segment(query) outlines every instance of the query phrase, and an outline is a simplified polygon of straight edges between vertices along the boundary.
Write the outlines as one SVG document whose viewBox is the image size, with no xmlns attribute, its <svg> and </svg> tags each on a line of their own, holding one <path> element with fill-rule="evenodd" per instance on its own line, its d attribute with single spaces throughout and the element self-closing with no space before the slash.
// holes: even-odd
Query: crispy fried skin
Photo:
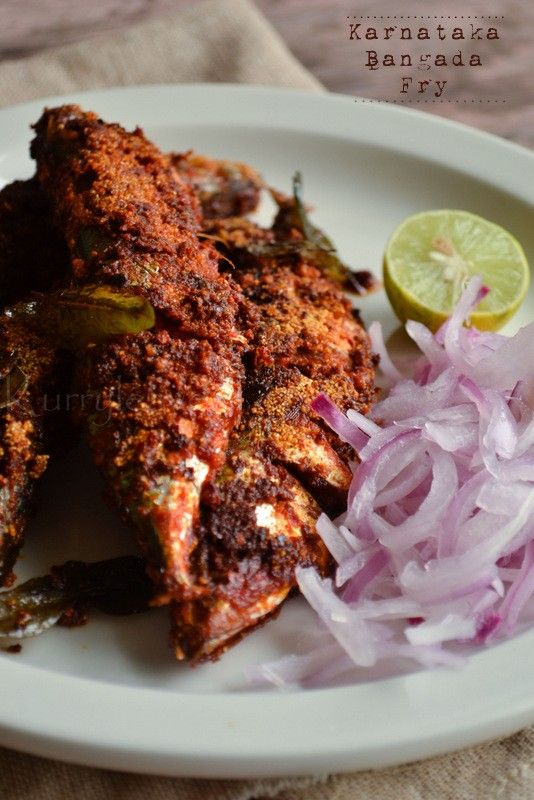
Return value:
<svg viewBox="0 0 534 800">
<path fill-rule="evenodd" d="M 236 357 L 215 347 L 207 340 L 173 337 L 165 328 L 109 344 L 90 363 L 84 380 L 99 394 L 98 410 L 89 417 L 89 433 L 95 461 L 106 476 L 120 507 L 136 525 L 139 542 L 151 565 L 151 575 L 161 589 L 159 602 L 163 603 L 173 591 L 182 590 L 191 583 L 190 556 L 196 544 L 195 524 L 197 519 L 200 493 L 204 481 L 224 460 L 228 433 L 236 423 L 241 408 L 240 363 Z"/>
<path fill-rule="evenodd" d="M 242 446 L 236 433 L 224 467 L 203 494 L 202 515 L 198 546 L 195 552 L 198 597 L 171 604 L 173 627 L 172 634 L 176 655 L 196 662 L 217 658 L 230 646 L 238 641 L 248 632 L 275 614 L 295 584 L 294 571 L 297 565 L 305 566 L 314 565 L 324 573 L 329 563 L 328 554 L 316 532 L 314 525 L 321 509 L 304 488 L 283 466 L 273 463 L 259 449 L 255 451 Z"/>
<path fill-rule="evenodd" d="M 60 414 L 56 409 L 56 400 L 66 369 L 66 363 L 43 338 L 6 316 L 1 316 L 0 324 L 0 585 L 8 581 L 22 543 L 37 480 L 44 471 L 49 457 L 51 442 Z M 51 227 L 48 204 L 34 179 L 27 181 L 17 181 L 5 187 L 0 193 L 0 305 L 16 302 L 32 290 L 49 289 L 65 272 L 67 257 L 65 245 Z M 47 413 L 47 398 L 49 408 L 54 407 L 53 413 Z"/>
<path fill-rule="evenodd" d="M 76 278 L 138 286 L 158 310 L 158 330 L 113 342 L 93 352 L 82 374 L 82 382 L 98 394 L 99 402 L 88 415 L 92 449 L 122 510 L 136 524 L 141 545 L 150 558 L 152 577 L 160 581 L 160 602 L 172 601 L 173 639 L 177 656 L 197 661 L 218 657 L 226 648 L 273 615 L 293 587 L 295 566 L 312 564 L 325 573 L 330 559 L 314 528 L 321 507 L 331 510 L 338 506 L 350 479 L 347 448 L 341 447 L 310 408 L 310 401 L 322 389 L 341 405 L 367 410 L 373 398 L 373 365 L 366 334 L 337 287 L 314 265 L 297 254 L 281 259 L 249 254 L 249 243 L 272 241 L 277 231 L 265 232 L 242 221 L 217 228 L 216 235 L 227 236 L 227 252 L 238 267 L 235 275 L 243 295 L 217 273 L 215 251 L 198 240 L 200 216 L 194 197 L 159 153 L 138 132 L 128 134 L 72 107 L 47 112 L 38 124 L 33 152 L 37 159 L 40 179 L 56 208 L 59 225 L 66 233 Z M 239 324 L 252 327 L 253 348 L 246 356 L 246 378 L 241 369 Z M 194 172 L 209 171 L 208 160 L 183 162 L 178 167 L 192 186 Z M 240 424 L 242 384 L 246 400 Z M 219 204 L 219 214 L 237 206 Z M 195 185 L 202 201 L 201 182 Z M 205 214 L 211 213 L 204 196 Z"/>
<path fill-rule="evenodd" d="M 48 415 L 45 408 L 47 396 L 50 405 L 55 407 L 57 395 L 67 377 L 66 359 L 58 355 L 34 332 L 25 332 L 21 325 L 0 317 L 2 340 L 2 371 L 5 401 L 14 403 L 0 409 L 0 585 L 9 575 L 23 540 L 23 534 L 37 479 L 43 472 L 49 457 L 51 430 L 59 414 Z M 24 181 L 15 181 L 0 191 L 0 304 L 5 305 L 19 301 L 30 291 L 46 291 L 66 278 L 69 255 L 64 241 L 52 223 L 50 205 L 36 178 Z M 254 171 L 243 165 L 208 159 L 188 153 L 172 157 L 176 166 L 194 189 L 202 204 L 204 214 L 223 215 L 248 212 L 258 201 L 260 180 Z M 133 481 L 123 500 L 134 508 L 136 501 L 144 506 L 143 486 L 135 484 L 132 462 L 136 450 L 128 448 L 127 438 L 121 437 L 122 451 L 129 451 L 128 474 Z M 199 351 L 195 356 L 217 378 L 224 366 L 218 356 L 203 354 Z M 81 236 L 81 247 L 91 246 L 91 235 L 101 242 L 94 230 Z M 203 451 L 208 449 L 207 443 L 215 438 L 216 424 L 207 428 Z M 160 409 L 172 401 L 168 395 L 157 394 Z M 189 462 L 195 466 L 194 454 L 189 454 Z M 151 546 L 159 544 L 149 538 Z M 191 303 L 202 302 L 198 298 Z"/>
<path fill-rule="evenodd" d="M 294 586 L 295 565 L 313 565 L 325 573 L 330 561 L 314 527 L 321 507 L 330 512 L 341 509 L 352 476 L 347 462 L 353 453 L 339 442 L 310 408 L 310 402 L 323 390 L 343 409 L 351 407 L 367 413 L 374 398 L 374 364 L 367 335 L 339 288 L 316 267 L 297 254 L 275 258 L 250 254 L 250 245 L 271 243 L 278 232 L 262 230 L 244 219 L 214 223 L 208 230 L 225 243 L 225 253 L 236 266 L 235 278 L 259 314 L 252 349 L 248 355 L 242 422 L 232 440 L 225 466 L 204 489 L 201 530 L 195 556 L 200 596 L 172 605 L 176 654 L 196 662 L 217 657 L 250 630 L 273 615 Z"/>
<path fill-rule="evenodd" d="M 320 268 L 297 252 L 273 256 L 255 253 L 255 247 L 293 239 L 299 235 L 288 230 L 283 240 L 276 221 L 273 229 L 265 230 L 247 220 L 229 219 L 213 223 L 207 230 L 217 237 L 235 267 L 234 278 L 259 315 L 253 346 L 247 357 L 247 376 L 245 388 L 249 435 L 254 441 L 263 441 L 270 457 L 289 466 L 320 501 L 326 510 L 334 513 L 345 498 L 351 475 L 346 463 L 354 455 L 310 408 L 310 402 L 321 392 L 325 392 L 341 409 L 356 408 L 365 414 L 375 399 L 374 381 L 376 360 L 371 352 L 369 340 L 358 315 L 340 289 Z"/>
<path fill-rule="evenodd" d="M 64 234 L 72 256 L 73 273 L 78 282 L 91 281 L 134 287 L 151 301 L 157 312 L 157 328 L 138 337 L 126 337 L 93 349 L 81 375 L 82 386 L 97 396 L 87 415 L 90 444 L 122 513 L 136 524 L 140 543 L 149 559 L 151 575 L 159 585 L 161 603 L 186 591 L 191 583 L 190 556 L 195 547 L 201 485 L 223 464 L 230 432 L 240 416 L 242 369 L 239 353 L 246 339 L 239 327 L 244 306 L 241 295 L 218 271 L 218 257 L 211 244 L 199 241 L 200 209 L 194 194 L 165 157 L 138 130 L 128 133 L 117 125 L 109 125 L 73 105 L 45 111 L 38 123 L 31 151 L 37 162 L 38 178 L 55 211 L 56 222 Z"/>
<path fill-rule="evenodd" d="M 287 465 L 318 498 L 325 510 L 335 512 L 344 501 L 352 475 L 346 463 L 348 452 L 310 408 L 311 401 L 323 390 L 342 410 L 350 407 L 367 412 L 374 397 L 374 371 L 367 334 L 352 314 L 350 306 L 336 286 L 313 266 L 295 258 L 295 265 L 282 264 L 274 260 L 262 259 L 262 263 L 242 272 L 238 277 L 246 295 L 259 306 L 260 320 L 245 391 L 251 403 L 247 419 L 251 439 L 264 447 L 271 458 Z"/>
<path fill-rule="evenodd" d="M 185 181 L 191 185 L 201 204 L 204 219 L 218 219 L 236 216 L 243 216 L 255 210 L 259 202 L 262 181 L 260 175 L 247 165 L 239 162 L 212 159 L 187 150 L 183 153 L 174 153 L 170 155 L 171 161 Z"/>
<path fill-rule="evenodd" d="M 31 152 L 37 163 L 39 180 L 53 206 L 58 226 L 63 232 L 71 254 L 74 276 L 80 282 L 91 280 L 123 286 L 133 286 L 146 296 L 168 324 L 175 322 L 180 335 L 229 341 L 241 338 L 236 326 L 239 298 L 226 279 L 219 275 L 216 254 L 210 242 L 200 242 L 197 235 L 200 229 L 201 211 L 194 193 L 159 150 L 146 140 L 140 129 L 128 133 L 118 125 L 104 123 L 94 114 L 84 113 L 75 105 L 46 111 L 38 122 Z"/>
</svg>

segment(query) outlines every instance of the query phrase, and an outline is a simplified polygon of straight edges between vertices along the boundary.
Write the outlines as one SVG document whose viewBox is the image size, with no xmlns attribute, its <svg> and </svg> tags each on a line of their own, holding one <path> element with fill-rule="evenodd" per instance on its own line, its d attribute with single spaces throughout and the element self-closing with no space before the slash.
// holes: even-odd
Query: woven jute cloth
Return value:
<svg viewBox="0 0 534 800">
<path fill-rule="evenodd" d="M 436 800 L 532 800 L 534 796 L 534 731 L 526 730 L 505 739 L 422 762 L 384 770 L 332 776 L 236 781 L 214 781 L 142 776 L 75 766 L 0 749 L 0 797 L 4 800 L 226 800 L 246 800 L 272 798 L 283 800 Z M 103 36 L 0 65 L 0 104 L 8 105 L 40 97 L 102 87 L 135 84 L 218 81 L 277 85 L 320 91 L 322 86 L 298 63 L 266 20 L 245 0 L 207 0 L 170 16 L 156 18 L 112 35 Z M 355 708 L 355 725 L 359 715 Z"/>
</svg>

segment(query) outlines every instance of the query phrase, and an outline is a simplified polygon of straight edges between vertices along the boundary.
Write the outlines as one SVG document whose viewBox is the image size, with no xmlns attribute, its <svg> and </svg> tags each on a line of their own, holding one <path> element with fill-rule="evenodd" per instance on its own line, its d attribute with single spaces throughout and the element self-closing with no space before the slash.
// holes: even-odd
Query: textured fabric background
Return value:
<svg viewBox="0 0 534 800">
<path fill-rule="evenodd" d="M 447 95 L 455 102 L 427 105 L 424 110 L 478 127 L 534 148 L 534 48 L 532 42 L 534 27 L 534 4 L 528 0 L 385 0 L 255 0 L 256 5 L 275 27 L 292 52 L 328 90 L 371 98 L 398 99 L 398 70 L 393 70 L 395 77 L 385 70 L 370 71 L 362 67 L 364 49 L 347 37 L 347 15 L 377 16 L 376 26 L 392 23 L 416 25 L 415 14 L 427 17 L 416 23 L 434 25 L 436 16 L 451 15 L 464 27 L 469 38 L 470 23 L 481 17 L 481 24 L 492 24 L 485 18 L 498 16 L 499 43 L 465 41 L 462 46 L 465 52 L 480 51 L 484 68 L 449 68 L 439 77 L 448 79 Z M 82 39 L 107 31 L 121 30 L 132 22 L 198 4 L 199 0 L 53 0 L 1 0 L 0 5 L 0 59 L 26 55 L 39 49 Z M 410 42 L 409 50 L 415 58 L 418 51 L 441 51 L 435 41 Z M 394 53 L 404 52 L 398 41 L 391 46 Z M 496 96 L 504 98 L 506 102 L 495 107 Z M 204 29 L 212 26 L 208 16 L 204 21 Z M 377 43 L 379 50 L 388 50 L 383 42 Z M 451 52 L 450 43 L 445 43 L 445 51 Z"/>
<path fill-rule="evenodd" d="M 46 51 L 33 57 L 3 62 L 0 66 L 0 103 L 7 105 L 45 96 L 101 87 L 139 84 L 214 81 L 290 86 L 308 89 L 320 89 L 320 85 L 291 54 L 266 20 L 248 3 L 237 0 L 210 0 L 190 7 L 174 15 L 154 18 L 116 33 Z"/>
<path fill-rule="evenodd" d="M 208 0 L 173 15 L 150 20 L 120 32 L 56 49 L 25 59 L 6 61 L 0 65 L 0 104 L 6 105 L 43 96 L 111 85 L 219 80 L 295 87 L 321 91 L 321 85 L 293 57 L 273 29 L 247 0 Z M 419 763 L 380 771 L 341 776 L 287 780 L 235 781 L 182 780 L 117 773 L 67 765 L 0 749 L 0 797 L 10 800 L 62 800 L 76 796 L 77 800 L 247 800 L 269 798 L 284 800 L 469 800 L 531 800 L 534 796 L 534 732 L 530 729 L 503 740 Z"/>
</svg>

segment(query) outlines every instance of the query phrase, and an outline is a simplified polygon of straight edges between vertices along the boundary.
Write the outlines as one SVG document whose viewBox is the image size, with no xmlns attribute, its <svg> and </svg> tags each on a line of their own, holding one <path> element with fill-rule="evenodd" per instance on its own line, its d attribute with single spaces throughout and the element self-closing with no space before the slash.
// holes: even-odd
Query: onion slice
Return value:
<svg viewBox="0 0 534 800">
<path fill-rule="evenodd" d="M 291 656 L 279 663 L 250 669 L 255 681 L 280 685 L 294 684 L 323 685 L 352 670 L 366 669 L 385 659 L 409 659 L 423 667 L 458 666 L 464 662 L 464 652 L 503 639 L 534 618 L 534 517 L 534 360 L 530 356 L 534 322 L 510 338 L 465 327 L 471 312 L 488 291 L 477 276 L 470 281 L 447 323 L 434 335 L 420 323 L 409 321 L 405 329 L 423 353 L 414 363 L 411 378 L 403 378 L 387 352 L 379 323 L 370 326 L 371 341 L 380 356 L 381 368 L 390 385 L 389 394 L 374 407 L 369 419 L 350 409 L 345 415 L 323 394 L 314 401 L 313 408 L 340 437 L 354 447 L 358 458 L 341 525 L 322 515 L 316 528 L 336 562 L 335 581 L 320 576 L 314 568 L 297 568 L 296 576 L 300 589 L 320 619 L 324 637 L 320 647 L 301 656 Z"/>
</svg>

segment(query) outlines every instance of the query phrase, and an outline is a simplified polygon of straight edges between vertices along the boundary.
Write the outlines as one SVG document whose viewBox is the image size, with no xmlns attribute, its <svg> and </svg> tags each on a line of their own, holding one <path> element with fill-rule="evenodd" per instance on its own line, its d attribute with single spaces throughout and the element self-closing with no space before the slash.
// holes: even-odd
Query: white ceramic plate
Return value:
<svg viewBox="0 0 534 800">
<path fill-rule="evenodd" d="M 248 638 L 216 664 L 192 670 L 174 662 L 166 646 L 166 620 L 164 611 L 129 619 L 93 618 L 89 625 L 75 630 L 57 629 L 26 645 L 20 655 L 0 655 L 0 743 L 33 753 L 103 767 L 153 773 L 215 777 L 304 774 L 382 766 L 436 754 L 510 732 L 534 721 L 534 630 L 475 655 L 463 671 L 416 672 L 386 677 L 370 672 L 353 685 L 303 692 L 250 692 L 242 677 L 243 666 L 291 652 L 309 612 L 298 599 L 286 605 L 279 618 Z M 351 98 L 254 87 L 195 85 L 119 89 L 33 103 L 0 111 L 0 174 L 4 181 L 32 174 L 28 156 L 29 124 L 37 119 L 44 103 L 75 101 L 129 127 L 138 124 L 164 149 L 188 149 L 251 162 L 274 185 L 287 190 L 295 168 L 304 173 L 306 200 L 316 206 L 315 220 L 331 234 L 348 264 L 380 272 L 383 247 L 390 232 L 404 216 L 428 208 L 457 207 L 477 212 L 509 228 L 523 244 L 534 264 L 534 155 L 519 147 L 429 115 L 380 104 L 356 104 Z M 70 558 L 98 559 L 131 550 L 130 535 L 100 498 L 101 484 L 85 454 L 73 451 L 46 476 L 40 513 L 34 522 L 18 573 L 23 578 Z M 390 334 L 397 326 L 382 292 L 360 303 L 366 322 L 379 317 Z M 534 313 L 532 292 L 509 330 L 532 320 Z"/>
</svg>

